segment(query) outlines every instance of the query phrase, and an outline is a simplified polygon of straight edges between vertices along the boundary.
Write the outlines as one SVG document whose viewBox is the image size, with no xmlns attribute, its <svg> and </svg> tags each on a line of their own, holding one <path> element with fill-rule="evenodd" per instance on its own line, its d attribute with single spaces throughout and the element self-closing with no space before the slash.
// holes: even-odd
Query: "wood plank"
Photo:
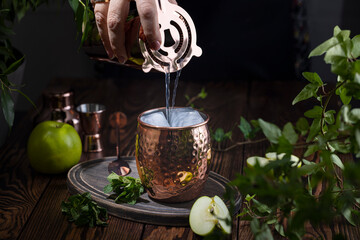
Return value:
<svg viewBox="0 0 360 240">
<path fill-rule="evenodd" d="M 26 115 L 26 119 L 20 121 L 18 125 L 13 127 L 11 134 L 4 145 L 0 150 L 0 190 L 1 194 L 0 203 L 0 239 L 16 239 L 27 221 L 43 192 L 50 180 L 49 176 L 39 175 L 31 169 L 26 152 L 26 141 L 33 126 L 34 111 Z"/>
<path fill-rule="evenodd" d="M 143 225 L 141 224 L 124 220 L 110 216 L 108 227 L 96 227 L 92 228 L 82 227 L 78 227 L 74 224 L 67 221 L 65 216 L 61 212 L 60 206 L 62 201 L 67 200 L 69 194 L 66 185 L 66 176 L 64 175 L 54 177 L 43 195 L 20 236 L 19 239 L 55 239 L 104 239 L 104 235 L 108 239 L 140 239 L 142 231 Z"/>
<path fill-rule="evenodd" d="M 151 240 L 155 239 L 160 240 L 166 240 L 181 239 L 188 240 L 195 239 L 199 239 L 191 230 L 190 228 L 169 227 L 163 226 L 149 225 L 148 223 L 145 228 L 144 233 L 142 237 L 143 240 Z"/>
</svg>

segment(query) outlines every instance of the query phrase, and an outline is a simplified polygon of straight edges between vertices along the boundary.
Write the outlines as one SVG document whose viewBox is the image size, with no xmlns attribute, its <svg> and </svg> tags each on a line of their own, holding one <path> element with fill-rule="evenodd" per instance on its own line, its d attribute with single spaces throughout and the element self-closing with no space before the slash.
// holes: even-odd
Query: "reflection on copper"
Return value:
<svg viewBox="0 0 360 240">
<path fill-rule="evenodd" d="M 123 176 L 128 175 L 131 171 L 129 164 L 125 161 L 124 161 L 120 155 L 120 142 L 121 144 L 120 137 L 120 128 L 122 128 L 126 126 L 127 122 L 127 118 L 125 114 L 121 112 L 115 112 L 110 115 L 109 120 L 110 126 L 115 129 L 115 134 L 116 152 L 117 158 L 116 165 L 117 163 L 117 168 L 115 172 L 119 175 Z"/>
<path fill-rule="evenodd" d="M 101 140 L 100 133 L 103 126 L 103 120 L 105 113 L 105 106 L 100 104 L 90 103 L 85 103 L 77 106 L 76 111 L 79 113 L 81 129 L 84 135 L 83 140 L 84 149 L 83 147 L 84 152 L 97 152 L 102 151 Z"/>
<path fill-rule="evenodd" d="M 204 117 L 205 121 L 199 124 L 187 127 L 180 128 L 158 127 L 149 125 L 141 121 L 142 112 L 138 118 L 138 126 L 136 140 L 136 152 L 135 152 L 137 167 L 140 177 L 150 197 L 157 200 L 167 202 L 180 202 L 192 200 L 198 196 L 202 190 L 209 174 L 209 168 L 211 157 L 211 143 L 209 130 L 207 124 L 209 120 L 209 116 L 203 113 L 199 113 Z M 144 112 L 157 111 L 160 109 L 155 109 Z"/>
</svg>

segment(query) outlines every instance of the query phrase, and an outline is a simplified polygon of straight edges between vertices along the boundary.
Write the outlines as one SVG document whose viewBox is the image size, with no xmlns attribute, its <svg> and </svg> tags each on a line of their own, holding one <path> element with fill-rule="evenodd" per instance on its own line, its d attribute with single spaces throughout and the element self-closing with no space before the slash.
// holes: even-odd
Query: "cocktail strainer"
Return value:
<svg viewBox="0 0 360 240">
<path fill-rule="evenodd" d="M 151 49 L 148 44 L 139 38 L 139 43 L 142 54 L 145 60 L 142 66 L 143 72 L 148 72 L 153 68 L 158 71 L 163 72 L 168 72 L 170 73 L 178 71 L 187 65 L 193 56 L 199 57 L 202 53 L 202 49 L 195 44 L 197 39 L 195 26 L 189 14 L 183 9 L 177 5 L 171 3 L 166 0 L 156 0 L 159 24 L 162 42 L 160 49 L 156 51 Z"/>
</svg>

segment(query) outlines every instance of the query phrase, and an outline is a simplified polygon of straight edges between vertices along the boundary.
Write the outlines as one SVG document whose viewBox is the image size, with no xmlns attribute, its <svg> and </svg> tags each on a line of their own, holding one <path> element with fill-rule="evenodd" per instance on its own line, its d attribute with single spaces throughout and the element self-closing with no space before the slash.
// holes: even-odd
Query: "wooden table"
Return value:
<svg viewBox="0 0 360 240">
<path fill-rule="evenodd" d="M 31 169 L 26 153 L 26 145 L 27 139 L 36 122 L 38 111 L 31 110 L 14 128 L 12 134 L 0 151 L 0 239 L 159 239 L 199 239 L 188 227 L 169 227 L 138 223 L 110 216 L 108 227 L 80 228 L 66 220 L 60 209 L 61 202 L 69 197 L 66 181 L 66 174 L 56 175 L 48 175 L 40 174 Z M 204 100 L 199 100 L 194 103 L 198 108 L 202 108 L 212 117 L 209 124 L 212 129 L 220 127 L 226 130 L 234 129 L 233 141 L 242 141 L 242 136 L 236 126 L 243 115 L 248 120 L 260 118 L 281 125 L 299 118 L 309 106 L 305 103 L 292 106 L 291 101 L 306 83 L 300 82 L 263 82 L 251 81 L 194 83 L 180 80 L 177 96 L 176 105 L 183 106 L 187 102 L 184 95 L 195 96 L 204 86 L 209 96 Z M 71 86 L 75 92 L 75 103 L 96 102 L 105 104 L 108 112 L 122 111 L 127 115 L 128 123 L 121 133 L 121 152 L 123 156 L 133 156 L 135 149 L 134 145 L 138 114 L 146 110 L 157 107 L 164 106 L 164 80 L 159 73 L 159 80 L 96 79 L 61 79 L 53 81 L 52 85 Z M 226 152 L 214 152 L 211 166 L 211 170 L 231 180 L 238 173 L 243 173 L 244 159 L 253 155 L 264 155 L 267 146 L 264 142 L 254 145 L 245 145 Z M 348 240 L 360 237 L 359 229 L 351 226 L 341 219 L 328 228 L 309 229 L 314 235 L 331 240 L 335 233 L 342 232 Z M 81 161 L 115 155 L 115 144 L 110 142 L 111 129 L 109 125 L 104 126 L 103 138 L 106 147 L 102 153 L 83 153 Z M 232 239 L 252 239 L 249 222 L 234 219 Z M 220 144 L 223 148 L 231 145 L 230 140 Z M 43 110 L 43 103 L 39 100 L 39 112 Z"/>
</svg>

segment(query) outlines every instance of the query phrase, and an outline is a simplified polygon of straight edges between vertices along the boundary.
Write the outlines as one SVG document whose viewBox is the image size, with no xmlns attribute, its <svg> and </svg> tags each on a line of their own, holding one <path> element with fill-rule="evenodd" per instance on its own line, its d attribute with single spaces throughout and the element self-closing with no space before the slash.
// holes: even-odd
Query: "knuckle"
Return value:
<svg viewBox="0 0 360 240">
<path fill-rule="evenodd" d="M 121 24 L 121 21 L 119 20 L 119 16 L 114 15 L 110 15 L 107 20 L 108 28 L 113 31 L 119 28 Z"/>
<path fill-rule="evenodd" d="M 99 11 L 95 12 L 95 19 L 97 26 L 104 26 L 106 23 L 106 18 L 102 12 L 97 12 Z"/>
<path fill-rule="evenodd" d="M 142 15 L 144 20 L 151 20 L 155 17 L 155 13 L 154 9 L 152 5 L 146 2 L 143 2 L 140 7 L 141 9 Z"/>
</svg>

